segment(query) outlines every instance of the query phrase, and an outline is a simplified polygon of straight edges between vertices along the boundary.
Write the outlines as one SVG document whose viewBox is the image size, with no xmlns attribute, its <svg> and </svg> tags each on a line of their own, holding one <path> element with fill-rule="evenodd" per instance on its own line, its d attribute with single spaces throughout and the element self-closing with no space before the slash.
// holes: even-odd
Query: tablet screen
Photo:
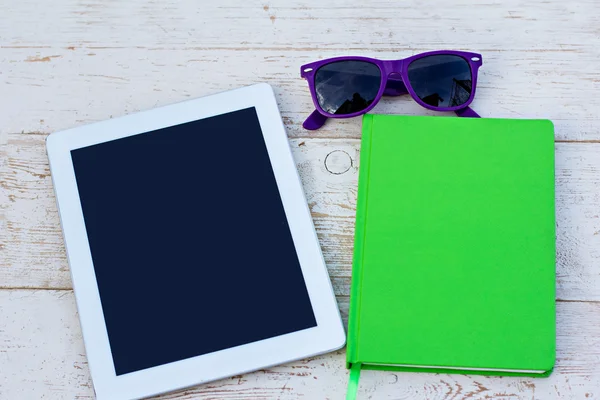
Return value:
<svg viewBox="0 0 600 400">
<path fill-rule="evenodd" d="M 73 150 L 71 154 L 116 374 L 120 375 L 310 328 L 317 325 L 255 109 L 250 108 Z"/>
</svg>

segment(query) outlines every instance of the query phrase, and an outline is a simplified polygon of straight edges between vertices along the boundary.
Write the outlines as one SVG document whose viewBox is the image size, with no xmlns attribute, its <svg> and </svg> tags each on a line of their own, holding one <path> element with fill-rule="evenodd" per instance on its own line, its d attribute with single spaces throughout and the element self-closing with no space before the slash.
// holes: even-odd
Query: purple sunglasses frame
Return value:
<svg viewBox="0 0 600 400">
<path fill-rule="evenodd" d="M 420 105 L 425 108 L 436 111 L 454 111 L 459 117 L 480 117 L 477 113 L 469 107 L 475 96 L 478 71 L 482 64 L 482 56 L 477 53 L 448 50 L 441 50 L 417 54 L 404 59 L 394 60 L 382 60 L 358 56 L 348 56 L 331 58 L 310 63 L 301 66 L 300 71 L 301 77 L 307 80 L 316 110 L 303 122 L 303 127 L 308 130 L 315 130 L 321 127 L 328 118 L 350 118 L 364 114 L 373 109 L 383 96 L 394 96 L 409 94 Z M 320 67 L 334 62 L 351 60 L 370 62 L 378 67 L 381 73 L 381 81 L 379 91 L 370 105 L 365 109 L 355 113 L 340 115 L 331 114 L 322 109 L 317 99 L 315 84 L 315 74 Z M 421 100 L 411 86 L 408 77 L 408 66 L 415 60 L 434 55 L 454 55 L 465 59 L 468 63 L 471 71 L 472 85 L 472 91 L 468 101 L 459 106 L 449 107 L 437 107 L 427 104 Z"/>
</svg>

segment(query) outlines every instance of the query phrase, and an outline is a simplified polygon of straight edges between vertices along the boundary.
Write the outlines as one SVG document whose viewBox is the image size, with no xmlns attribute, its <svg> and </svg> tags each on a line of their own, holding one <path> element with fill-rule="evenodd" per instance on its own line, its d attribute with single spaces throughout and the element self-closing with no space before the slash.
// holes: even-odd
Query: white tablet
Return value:
<svg viewBox="0 0 600 400">
<path fill-rule="evenodd" d="M 260 84 L 128 116 L 51 134 L 47 140 L 48 154 L 91 374 L 98 399 L 137 399 L 342 348 L 345 336 L 337 305 L 272 89 L 268 84 Z"/>
</svg>

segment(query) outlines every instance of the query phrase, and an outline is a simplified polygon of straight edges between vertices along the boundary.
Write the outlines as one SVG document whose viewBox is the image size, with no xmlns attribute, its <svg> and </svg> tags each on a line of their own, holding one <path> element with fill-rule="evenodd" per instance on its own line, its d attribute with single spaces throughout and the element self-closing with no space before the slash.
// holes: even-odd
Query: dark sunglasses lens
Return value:
<svg viewBox="0 0 600 400">
<path fill-rule="evenodd" d="M 432 106 L 442 108 L 456 107 L 465 104 L 471 96 L 472 88 L 472 76 L 469 64 L 464 58 L 454 55 L 433 55 L 417 59 L 410 63 L 408 67 L 408 76 L 410 85 L 420 99 L 425 103 Z"/>
<path fill-rule="evenodd" d="M 363 61 L 337 61 L 320 67 L 315 74 L 315 89 L 318 102 L 322 109 L 330 114 L 345 115 L 362 111 L 372 104 L 379 90 L 381 83 L 381 72 L 375 64 Z"/>
</svg>

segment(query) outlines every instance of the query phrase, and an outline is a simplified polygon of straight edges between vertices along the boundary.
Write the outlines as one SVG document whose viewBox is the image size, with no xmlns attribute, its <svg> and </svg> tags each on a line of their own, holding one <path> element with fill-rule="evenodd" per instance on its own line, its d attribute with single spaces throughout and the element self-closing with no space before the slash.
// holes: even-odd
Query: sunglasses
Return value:
<svg viewBox="0 0 600 400">
<path fill-rule="evenodd" d="M 480 117 L 477 113 L 468 107 L 474 98 L 478 70 L 482 63 L 481 54 L 458 51 L 433 51 L 398 60 L 381 60 L 363 57 L 337 57 L 306 64 L 301 67 L 301 76 L 307 80 L 316 109 L 303 123 L 304 129 L 315 130 L 321 127 L 328 118 L 350 118 L 367 113 L 377 104 L 383 95 L 396 96 L 408 93 L 421 106 L 436 111 L 453 111 L 460 117 Z"/>
</svg>

